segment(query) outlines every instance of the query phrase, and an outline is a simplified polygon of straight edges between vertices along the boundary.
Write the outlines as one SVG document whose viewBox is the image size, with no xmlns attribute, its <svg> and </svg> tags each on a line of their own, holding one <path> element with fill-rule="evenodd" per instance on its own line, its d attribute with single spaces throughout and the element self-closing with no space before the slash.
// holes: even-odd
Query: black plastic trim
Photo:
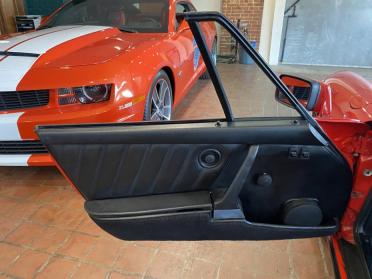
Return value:
<svg viewBox="0 0 372 279">
<path fill-rule="evenodd" d="M 198 23 L 194 21 L 189 21 L 190 27 L 196 41 L 199 42 L 198 46 L 203 57 L 203 58 L 208 57 L 208 59 L 204 59 L 209 74 L 212 82 L 214 86 L 218 97 L 228 122 L 232 122 L 234 119 L 233 113 L 230 105 L 224 88 L 219 74 L 216 66 L 212 59 L 211 54 L 207 46 L 204 36 Z"/>
<path fill-rule="evenodd" d="M 180 124 L 164 123 L 161 125 L 154 124 L 140 125 L 131 125 L 127 124 L 115 125 L 61 126 L 39 127 L 36 129 L 41 141 L 48 146 L 54 144 L 90 144 L 94 143 L 107 144 L 121 144 L 125 143 L 142 144 L 156 143 L 167 144 L 193 143 L 216 144 L 271 144 L 289 144 L 312 145 L 323 145 L 320 141 L 314 137 L 306 122 L 294 125 L 291 121 L 283 120 L 251 123 L 244 121 L 229 123 L 218 122 L 217 126 L 215 122 L 192 124 Z M 179 130 L 182 130 L 182 137 L 180 137 Z"/>
<path fill-rule="evenodd" d="M 245 159 L 242 164 L 240 168 L 236 174 L 231 184 L 223 194 L 215 202 L 215 206 L 214 206 L 216 210 L 233 210 L 239 208 L 240 204 L 236 203 L 239 201 L 239 196 L 252 169 L 256 158 L 258 153 L 259 146 L 250 146 L 250 147 Z"/>
<path fill-rule="evenodd" d="M 201 192 L 197 192 L 173 194 L 156 195 L 144 197 L 137 197 L 121 199 L 115 199 L 92 201 L 87 201 L 85 204 L 85 209 L 91 217 L 100 219 L 101 218 L 124 218 L 137 216 L 142 218 L 149 215 L 177 213 L 181 212 L 199 210 L 203 210 L 212 211 L 212 203 L 210 193 L 206 191 Z"/>
<path fill-rule="evenodd" d="M 201 210 L 172 213 L 141 216 L 118 217 L 114 216 L 101 217 L 96 215 L 90 215 L 93 220 L 103 229 L 113 235 L 121 239 L 128 240 L 149 240 L 186 241 L 190 240 L 194 241 L 201 240 L 274 240 L 319 237 L 332 235 L 338 231 L 339 227 L 337 222 L 319 227 L 300 227 L 276 225 L 252 223 L 244 219 L 214 219 L 212 210 Z M 226 233 L 227 227 L 229 232 Z"/>
<path fill-rule="evenodd" d="M 0 55 L 3 56 L 8 56 L 25 57 L 38 57 L 41 55 L 39 54 L 31 53 L 15 52 L 4 51 L 0 51 Z"/>
</svg>

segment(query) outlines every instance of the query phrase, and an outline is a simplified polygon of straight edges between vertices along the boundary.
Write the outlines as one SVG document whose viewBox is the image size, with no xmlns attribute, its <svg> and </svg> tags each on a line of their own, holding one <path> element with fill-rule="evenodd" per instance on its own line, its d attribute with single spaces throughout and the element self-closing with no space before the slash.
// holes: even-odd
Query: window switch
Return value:
<svg viewBox="0 0 372 279">
<path fill-rule="evenodd" d="M 291 147 L 289 151 L 289 158 L 292 159 L 298 159 L 299 157 L 299 151 L 300 151 L 298 147 Z"/>
<path fill-rule="evenodd" d="M 307 150 L 303 149 L 301 153 L 301 159 L 308 160 L 310 159 L 310 152 Z"/>
</svg>

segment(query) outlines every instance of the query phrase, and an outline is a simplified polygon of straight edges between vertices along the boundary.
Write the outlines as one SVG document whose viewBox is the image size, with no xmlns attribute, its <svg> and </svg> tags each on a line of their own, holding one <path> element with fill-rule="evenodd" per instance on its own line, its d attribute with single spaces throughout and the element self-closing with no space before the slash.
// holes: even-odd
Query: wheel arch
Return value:
<svg viewBox="0 0 372 279">
<path fill-rule="evenodd" d="M 175 78 L 173 71 L 170 67 L 166 66 L 165 66 L 160 70 L 163 70 L 168 76 L 171 83 L 173 94 L 173 104 L 175 100 L 176 91 Z"/>
</svg>

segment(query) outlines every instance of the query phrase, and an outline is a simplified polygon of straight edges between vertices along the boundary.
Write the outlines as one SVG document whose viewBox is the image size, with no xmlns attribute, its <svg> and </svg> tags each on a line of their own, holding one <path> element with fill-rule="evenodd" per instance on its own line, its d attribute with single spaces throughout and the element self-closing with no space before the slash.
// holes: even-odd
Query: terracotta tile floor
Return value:
<svg viewBox="0 0 372 279">
<path fill-rule="evenodd" d="M 83 199 L 74 191 L 54 168 L 15 168 L 1 167 L 0 172 L 0 278 L 110 278 L 114 279 L 125 278 L 148 278 L 169 279 L 188 278 L 192 279 L 203 278 L 245 278 L 334 278 L 328 247 L 324 240 L 319 239 L 284 241 L 258 242 L 130 242 L 120 241 L 110 236 L 95 226 L 83 210 Z M 178 115 L 182 117 L 199 113 L 205 109 L 206 114 L 214 116 L 214 107 L 210 104 L 199 103 L 199 107 L 190 108 L 189 104 L 194 104 L 195 98 L 203 94 L 193 93 L 190 98 L 186 99 L 184 107 L 180 107 Z M 322 75 L 312 68 L 308 72 L 314 75 Z M 192 114 L 187 108 L 196 110 Z M 208 88 L 208 83 L 204 83 L 203 87 Z"/>
</svg>

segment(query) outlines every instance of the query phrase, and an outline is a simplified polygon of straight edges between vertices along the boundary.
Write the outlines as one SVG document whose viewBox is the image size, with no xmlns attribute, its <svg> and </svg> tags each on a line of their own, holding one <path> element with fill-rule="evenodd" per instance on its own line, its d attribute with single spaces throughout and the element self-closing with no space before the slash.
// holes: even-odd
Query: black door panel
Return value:
<svg viewBox="0 0 372 279">
<path fill-rule="evenodd" d="M 235 171 L 226 163 L 236 161 L 233 159 L 247 148 L 243 145 L 233 144 L 217 145 L 206 144 L 178 144 L 174 145 L 164 144 L 102 144 L 98 142 L 94 144 L 66 144 L 50 145 L 50 151 L 73 183 L 77 185 L 83 196 L 88 200 L 94 200 L 148 195 L 155 194 L 174 193 L 207 190 L 212 186 L 223 168 L 227 178 L 228 173 Z M 219 157 L 208 165 L 205 156 L 214 156 L 215 154 Z M 220 180 L 227 181 L 222 176 Z"/>
<path fill-rule="evenodd" d="M 39 128 L 38 133 L 61 168 L 86 199 L 86 210 L 95 222 L 108 232 L 123 239 L 158 240 L 249 239 L 274 239 L 312 237 L 332 234 L 338 229 L 337 222 L 345 209 L 351 190 L 351 172 L 347 164 L 331 147 L 323 145 L 312 132 L 307 123 L 286 120 L 254 121 L 238 121 L 232 125 L 221 122 L 185 124 L 135 124 L 46 127 Z M 306 206 L 306 201 L 312 200 L 322 213 L 322 221 L 314 226 L 286 224 L 283 215 L 285 205 L 293 200 L 298 200 Z M 307 219 L 306 211 L 299 214 L 300 218 Z"/>
</svg>

